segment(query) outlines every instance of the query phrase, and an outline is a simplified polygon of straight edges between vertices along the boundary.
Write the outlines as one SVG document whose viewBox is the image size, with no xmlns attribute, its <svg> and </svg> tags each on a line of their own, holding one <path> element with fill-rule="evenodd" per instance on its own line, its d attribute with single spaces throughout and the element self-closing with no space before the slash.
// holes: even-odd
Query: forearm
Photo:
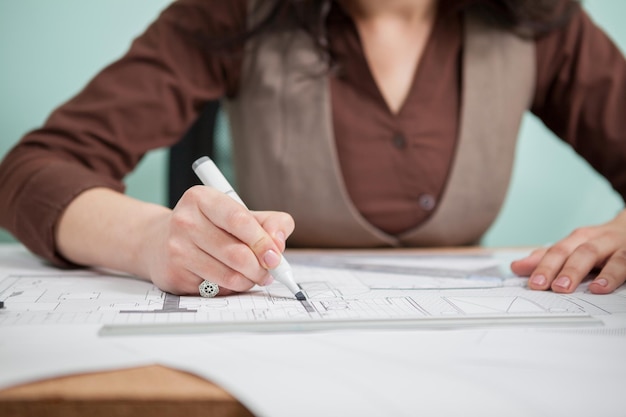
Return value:
<svg viewBox="0 0 626 417">
<path fill-rule="evenodd" d="M 157 224 L 161 224 L 161 220 L 171 214 L 168 208 L 154 204 L 139 201 L 112 190 L 104 188 L 93 188 L 82 193 L 71 202 L 60 219 L 56 231 L 57 248 L 61 255 L 73 262 L 82 265 L 106 267 L 133 274 L 145 279 L 149 279 L 146 250 Z"/>
</svg>

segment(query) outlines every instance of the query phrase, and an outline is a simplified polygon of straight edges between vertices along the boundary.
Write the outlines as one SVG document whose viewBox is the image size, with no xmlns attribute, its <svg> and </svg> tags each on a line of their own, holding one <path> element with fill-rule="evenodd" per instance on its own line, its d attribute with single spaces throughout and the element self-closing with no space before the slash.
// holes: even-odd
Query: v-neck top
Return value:
<svg viewBox="0 0 626 417">
<path fill-rule="evenodd" d="M 372 75 L 355 24 L 337 3 L 329 14 L 328 29 L 330 47 L 337 60 L 338 70 L 330 80 L 333 114 L 333 123 L 339 160 L 348 193 L 361 214 L 371 223 L 389 234 L 400 233 L 419 224 L 432 213 L 442 192 L 449 170 L 458 134 L 461 73 L 460 69 L 461 55 L 462 22 L 459 14 L 447 15 L 439 11 L 404 101 L 396 114 L 391 112 Z"/>
<path fill-rule="evenodd" d="M 132 44 L 127 54 L 100 72 L 79 94 L 55 110 L 42 127 L 26 134 L 0 165 L 0 223 L 34 252 L 58 264 L 68 264 L 56 252 L 54 234 L 59 217 L 75 196 L 86 189 L 102 186 L 123 191 L 123 177 L 134 168 L 148 150 L 169 146 L 181 139 L 207 101 L 237 95 L 243 60 L 243 46 L 219 51 L 208 41 L 243 33 L 247 25 L 247 0 L 176 0 Z M 334 1 L 327 22 L 328 38 L 339 68 L 328 73 L 336 147 L 346 188 L 357 209 L 374 226 L 393 235 L 419 225 L 434 212 L 445 187 L 458 135 L 461 98 L 461 59 L 463 52 L 463 33 L 461 13 L 438 13 L 408 94 L 398 114 L 391 113 L 370 72 L 353 20 Z M 626 106 L 626 63 L 620 51 L 582 9 L 565 26 L 535 40 L 536 60 L 536 84 L 531 111 L 589 162 L 624 198 L 626 191 L 626 120 L 622 113 Z"/>
</svg>

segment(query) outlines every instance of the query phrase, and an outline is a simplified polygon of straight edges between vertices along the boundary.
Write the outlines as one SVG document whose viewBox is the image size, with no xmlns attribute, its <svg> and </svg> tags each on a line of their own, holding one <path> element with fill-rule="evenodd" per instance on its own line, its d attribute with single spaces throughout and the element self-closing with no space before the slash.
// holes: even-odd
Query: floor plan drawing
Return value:
<svg viewBox="0 0 626 417">
<path fill-rule="evenodd" d="M 308 322 L 409 320 L 486 318 L 502 319 L 523 317 L 542 319 L 554 317 L 577 318 L 626 311 L 624 290 L 600 297 L 581 291 L 568 295 L 527 290 L 524 279 L 511 276 L 498 267 L 498 261 L 488 257 L 473 258 L 461 257 L 457 258 L 335 257 L 315 264 L 311 258 L 291 260 L 298 283 L 307 297 L 306 301 L 297 301 L 283 285 L 277 283 L 236 295 L 209 299 L 196 296 L 179 296 L 162 292 L 149 282 L 133 278 L 93 271 L 48 273 L 44 274 L 27 271 L 13 271 L 0 277 L 0 298 L 7 306 L 0 314 L 0 326 L 38 324 L 98 323 L 103 325 L 201 323 Z"/>
</svg>

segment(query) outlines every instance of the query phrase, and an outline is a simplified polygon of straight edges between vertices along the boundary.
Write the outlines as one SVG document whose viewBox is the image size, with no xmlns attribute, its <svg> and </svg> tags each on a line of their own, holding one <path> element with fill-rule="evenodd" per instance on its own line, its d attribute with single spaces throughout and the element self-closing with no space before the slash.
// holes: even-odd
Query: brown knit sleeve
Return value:
<svg viewBox="0 0 626 417">
<path fill-rule="evenodd" d="M 537 85 L 532 110 L 554 133 L 567 142 L 601 174 L 607 178 L 618 193 L 626 200 L 626 61 L 623 55 L 612 41 L 590 18 L 582 8 L 563 29 L 553 32 L 537 41 Z"/>
<path fill-rule="evenodd" d="M 208 40 L 239 34 L 245 30 L 246 0 L 231 1 L 215 0 L 179 0 L 172 3 L 144 33 L 134 41 L 125 55 L 100 73 L 76 96 L 55 110 L 42 127 L 29 133 L 8 153 L 0 166 L 0 224 L 35 253 L 58 265 L 71 265 L 55 251 L 55 227 L 60 216 L 72 199 L 85 190 L 95 187 L 107 187 L 120 191 L 124 190 L 122 180 L 137 164 L 145 153 L 152 149 L 169 146 L 182 137 L 206 101 L 235 93 L 241 64 L 241 48 L 220 49 L 210 48 Z"/>
</svg>

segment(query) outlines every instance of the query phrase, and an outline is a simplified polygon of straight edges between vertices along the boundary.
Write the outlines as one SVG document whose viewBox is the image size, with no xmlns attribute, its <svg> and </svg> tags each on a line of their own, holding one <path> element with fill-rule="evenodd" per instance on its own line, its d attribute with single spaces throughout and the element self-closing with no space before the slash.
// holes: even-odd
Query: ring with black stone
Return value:
<svg viewBox="0 0 626 417">
<path fill-rule="evenodd" d="M 199 285 L 199 292 L 201 297 L 210 298 L 212 298 L 219 294 L 219 286 L 215 283 L 205 280 Z"/>
</svg>

